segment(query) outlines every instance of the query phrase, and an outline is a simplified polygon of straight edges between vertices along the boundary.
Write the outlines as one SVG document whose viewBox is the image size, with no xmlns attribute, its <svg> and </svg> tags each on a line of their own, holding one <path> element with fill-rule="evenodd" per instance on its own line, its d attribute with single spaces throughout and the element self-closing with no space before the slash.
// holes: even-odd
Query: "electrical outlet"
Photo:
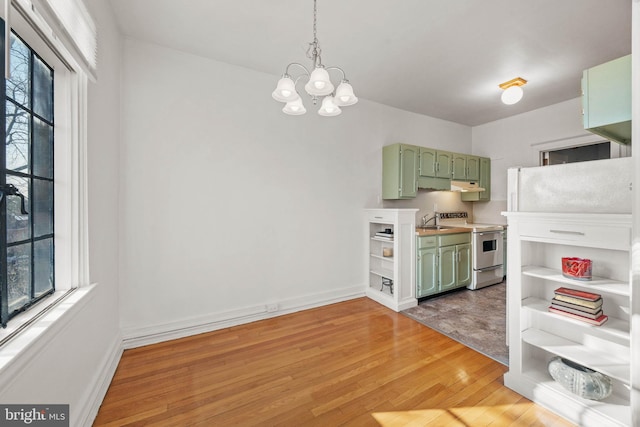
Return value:
<svg viewBox="0 0 640 427">
<path fill-rule="evenodd" d="M 278 311 L 278 304 L 276 303 L 269 303 L 271 304 L 267 304 L 266 307 L 267 312 L 274 312 Z"/>
</svg>

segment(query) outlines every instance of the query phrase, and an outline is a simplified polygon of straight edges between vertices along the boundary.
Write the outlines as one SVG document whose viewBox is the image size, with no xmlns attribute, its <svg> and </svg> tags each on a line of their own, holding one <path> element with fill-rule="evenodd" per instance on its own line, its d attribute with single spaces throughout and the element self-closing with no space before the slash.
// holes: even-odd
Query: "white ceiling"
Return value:
<svg viewBox="0 0 640 427">
<path fill-rule="evenodd" d="M 358 97 L 406 110 L 471 126 L 478 125 L 580 96 L 580 80 L 584 69 L 631 53 L 631 0 L 318 0 L 317 34 L 325 66 L 339 66 L 344 70 Z M 263 96 L 270 97 L 278 78 L 290 62 L 312 63 L 305 56 L 307 45 L 313 38 L 313 0 L 110 0 L 123 33 L 128 36 L 274 75 L 274 86 L 265 89 Z M 513 107 L 501 104 L 498 84 L 519 76 L 527 80 L 524 99 Z"/>
</svg>

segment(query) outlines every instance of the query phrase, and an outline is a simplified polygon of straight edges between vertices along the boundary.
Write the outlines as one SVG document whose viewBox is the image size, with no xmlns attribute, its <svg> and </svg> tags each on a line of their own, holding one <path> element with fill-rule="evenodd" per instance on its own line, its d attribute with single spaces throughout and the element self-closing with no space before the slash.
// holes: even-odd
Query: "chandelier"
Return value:
<svg viewBox="0 0 640 427">
<path fill-rule="evenodd" d="M 321 60 L 321 50 L 316 33 L 317 13 L 316 0 L 314 0 L 313 41 L 309 45 L 306 55 L 313 63 L 313 71 L 311 72 L 303 65 L 296 62 L 288 64 L 272 95 L 275 100 L 286 103 L 282 110 L 285 114 L 294 115 L 301 115 L 306 113 L 306 109 L 296 88 L 297 83 L 302 79 L 307 79 L 304 89 L 311 98 L 315 106 L 321 98 L 321 106 L 317 114 L 324 116 L 335 116 L 341 114 L 341 107 L 352 105 L 359 100 L 353 93 L 353 89 L 346 77 L 344 71 L 338 67 L 325 67 Z M 336 89 L 330 79 L 329 71 L 336 70 L 341 73 L 341 81 Z M 294 79 L 290 73 L 290 68 L 295 66 L 301 68 L 301 74 Z"/>
</svg>

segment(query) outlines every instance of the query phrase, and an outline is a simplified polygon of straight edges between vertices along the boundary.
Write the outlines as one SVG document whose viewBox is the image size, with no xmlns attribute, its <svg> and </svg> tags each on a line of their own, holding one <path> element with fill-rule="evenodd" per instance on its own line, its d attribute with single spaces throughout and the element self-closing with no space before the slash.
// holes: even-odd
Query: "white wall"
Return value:
<svg viewBox="0 0 640 427">
<path fill-rule="evenodd" d="M 364 294 L 362 221 L 364 208 L 381 206 L 378 200 L 381 188 L 381 147 L 398 141 L 465 152 L 470 150 L 471 128 L 394 109 L 363 100 L 333 118 L 320 117 L 309 101 L 306 116 L 292 117 L 281 113 L 282 105 L 270 97 L 279 76 L 264 74 L 134 40 L 125 40 L 122 109 L 123 131 L 121 174 L 121 322 L 130 346 L 251 320 Z M 278 304 L 279 312 L 265 314 L 265 304 Z"/>
<path fill-rule="evenodd" d="M 119 97 L 118 83 L 120 63 L 119 54 L 120 39 L 109 6 L 106 2 L 86 2 L 100 29 L 99 46 L 99 82 L 89 87 L 89 120 L 88 139 L 90 255 L 91 281 L 99 284 L 81 309 L 69 311 L 65 325 L 53 336 L 48 336 L 46 346 L 28 349 L 21 357 L 29 361 L 21 365 L 20 371 L 3 372 L 4 377 L 0 379 L 0 403 L 59 403 L 70 404 L 72 426 L 90 425 L 106 390 L 122 348 L 118 322 L 118 265 L 117 261 L 118 241 L 118 201 L 117 196 L 119 121 L 118 111 Z"/>
</svg>

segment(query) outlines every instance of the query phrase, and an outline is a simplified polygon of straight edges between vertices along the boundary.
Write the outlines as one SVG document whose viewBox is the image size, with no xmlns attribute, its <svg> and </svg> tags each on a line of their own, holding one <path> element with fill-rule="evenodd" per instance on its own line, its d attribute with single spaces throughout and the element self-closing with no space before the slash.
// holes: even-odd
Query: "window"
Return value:
<svg viewBox="0 0 640 427">
<path fill-rule="evenodd" d="M 0 240 L 0 276 L 0 313 L 7 328 L 0 328 L 0 366 L 16 354 L 16 349 L 48 330 L 50 323 L 40 324 L 37 320 L 51 310 L 58 314 L 72 308 L 76 303 L 58 305 L 71 292 L 89 283 L 87 203 L 86 138 L 87 97 L 88 79 L 95 74 L 95 68 L 78 53 L 69 32 L 57 17 L 57 8 L 66 5 L 72 9 L 77 0 L 40 0 L 36 3 L 29 0 L 11 0 L 10 25 L 13 33 L 8 44 L 12 74 L 9 80 L 2 79 L 5 101 L 0 109 L 0 114 L 5 122 L 1 127 L 5 141 L 0 153 L 0 184 L 12 184 L 2 199 L 0 210 Z M 84 12 L 71 15 L 80 22 L 88 16 Z M 0 41 L 4 41 L 4 20 L 0 19 Z M 20 194 L 24 197 L 26 214 L 22 214 Z M 10 340 L 18 334 L 25 338 L 16 342 Z M 86 295 L 92 288 L 87 286 L 79 295 Z M 49 1 L 56 10 L 49 8 Z M 0 57 L 0 73 L 3 64 Z"/>
<path fill-rule="evenodd" d="M 598 143 L 567 148 L 555 150 L 546 151 L 542 153 L 542 157 L 543 165 L 550 165 L 570 163 L 604 159 L 607 159 L 611 158 L 611 143 L 607 141 Z"/>
<path fill-rule="evenodd" d="M 54 116 L 53 103 L 54 71 L 21 38 L 12 32 L 10 47 L 11 78 L 2 81 L 6 99 L 0 110 L 0 115 L 5 123 L 3 148 L 0 152 L 0 189 L 4 193 L 0 205 L 0 267 L 0 290 L 1 306 L 0 317 L 3 328 L 11 317 L 29 307 L 39 300 L 53 293 L 55 289 L 54 260 Z"/>
</svg>

